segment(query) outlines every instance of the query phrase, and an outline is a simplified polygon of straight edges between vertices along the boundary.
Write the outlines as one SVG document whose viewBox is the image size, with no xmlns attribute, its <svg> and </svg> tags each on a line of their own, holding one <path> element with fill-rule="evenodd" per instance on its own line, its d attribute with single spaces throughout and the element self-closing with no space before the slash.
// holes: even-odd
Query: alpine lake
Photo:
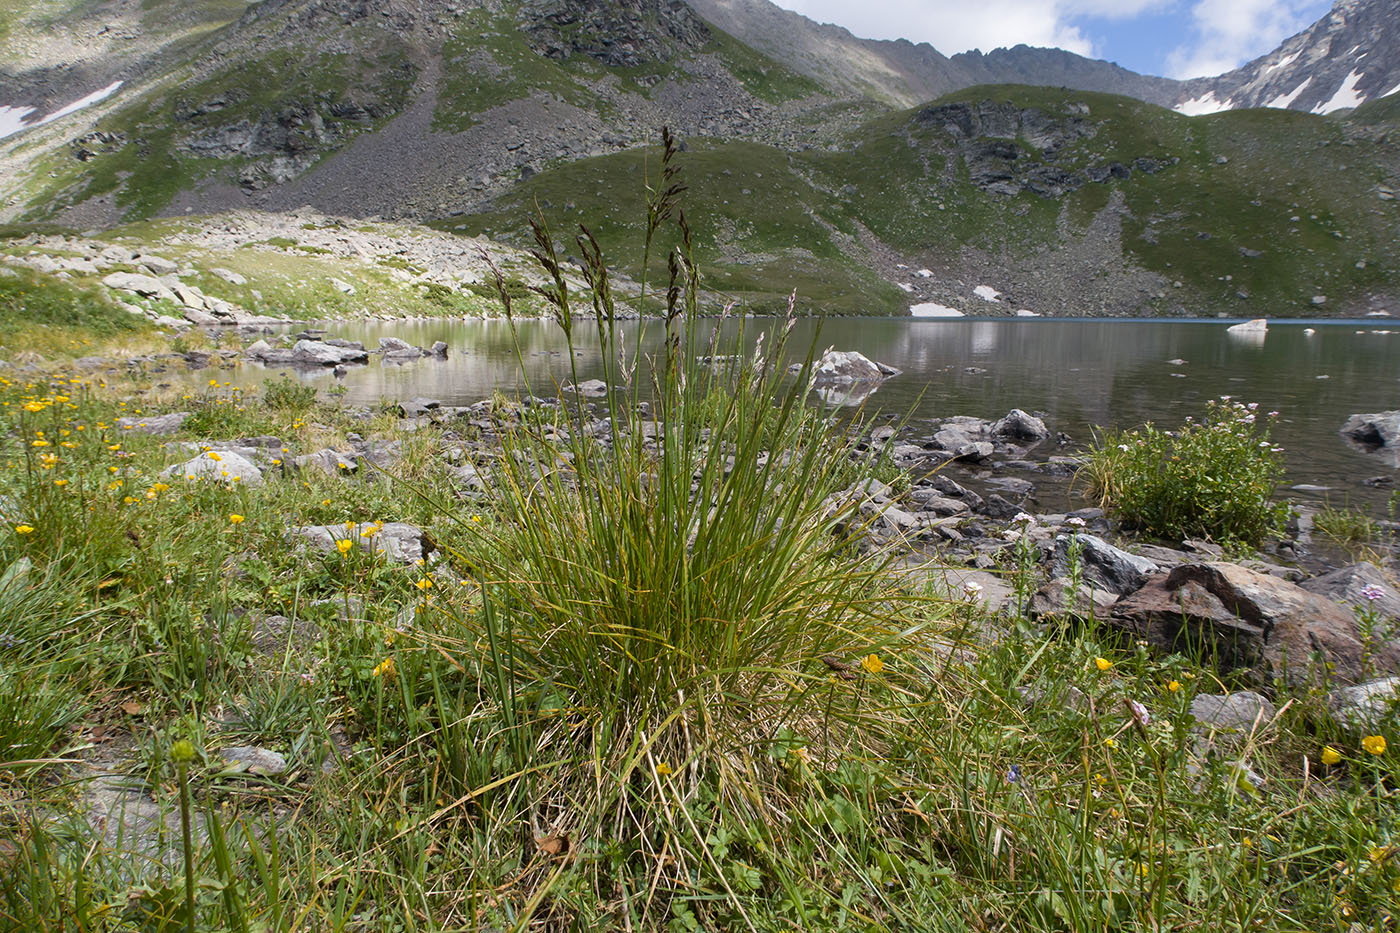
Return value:
<svg viewBox="0 0 1400 933">
<path fill-rule="evenodd" d="M 1258 404 L 1260 413 L 1278 411 L 1272 439 L 1285 449 L 1287 497 L 1318 506 L 1359 508 L 1378 518 L 1394 508 L 1391 491 L 1400 480 L 1394 455 L 1367 453 L 1346 442 L 1338 430 L 1349 415 L 1400 408 L 1400 323 L 1384 319 L 1271 321 L 1266 334 L 1229 334 L 1230 321 L 1169 319 L 977 318 L 947 319 L 838 318 L 797 320 L 786 348 L 795 362 L 811 348 L 853 350 L 902 371 L 870 392 L 826 393 L 823 401 L 870 418 L 909 419 L 905 433 L 917 443 L 923 423 L 956 415 L 995 419 L 1015 407 L 1040 415 L 1055 436 L 1026 452 L 1029 460 L 1074 454 L 1105 428 L 1133 428 L 1148 422 L 1170 430 L 1203 413 L 1207 400 L 1225 397 Z M 384 401 L 428 398 L 447 406 L 469 405 L 500 391 L 557 397 L 573 378 L 565 338 L 555 322 L 544 320 L 430 320 L 337 322 L 322 325 L 330 336 L 361 341 L 372 351 L 382 337 L 398 337 L 420 347 L 445 340 L 450 356 L 395 365 L 372 354 L 369 363 L 336 376 L 329 369 L 285 370 L 248 362 L 223 378 L 251 389 L 284 371 L 328 394 L 339 384 L 344 404 L 374 407 Z M 776 326 L 770 318 L 702 322 L 695 344 L 699 353 L 752 349 L 760 335 Z M 574 363 L 581 382 L 602 374 L 593 322 L 580 320 L 574 325 Z M 646 357 L 661 350 L 665 330 L 659 321 L 619 322 L 628 348 L 642 347 L 639 379 L 645 380 Z M 1036 502 L 1042 508 L 1083 506 L 1071 480 L 1038 480 Z"/>
</svg>

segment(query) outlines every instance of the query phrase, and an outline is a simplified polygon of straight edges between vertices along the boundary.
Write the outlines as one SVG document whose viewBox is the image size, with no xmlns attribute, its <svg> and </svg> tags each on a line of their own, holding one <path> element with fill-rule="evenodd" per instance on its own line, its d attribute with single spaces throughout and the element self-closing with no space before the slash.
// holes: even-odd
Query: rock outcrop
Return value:
<svg viewBox="0 0 1400 933">
<path fill-rule="evenodd" d="M 1281 677 L 1296 685 L 1325 675 L 1333 681 L 1351 685 L 1365 678 L 1367 655 L 1354 615 L 1326 599 L 1285 580 L 1232 564 L 1213 562 L 1178 566 L 1168 574 L 1151 579 L 1143 588 L 1119 600 L 1110 617 L 1112 625 L 1167 651 L 1195 650 L 1214 657 L 1222 670 L 1237 669 L 1253 672 L 1264 684 Z M 1377 661 L 1383 669 L 1400 670 L 1400 649 L 1379 645 Z"/>
</svg>

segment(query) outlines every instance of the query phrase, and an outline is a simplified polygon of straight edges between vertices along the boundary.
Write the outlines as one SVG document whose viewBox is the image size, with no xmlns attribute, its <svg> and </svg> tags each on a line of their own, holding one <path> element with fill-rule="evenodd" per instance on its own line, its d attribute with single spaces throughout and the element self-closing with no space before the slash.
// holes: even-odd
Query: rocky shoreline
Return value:
<svg viewBox="0 0 1400 933">
<path fill-rule="evenodd" d="M 1275 680 L 1309 676 L 1319 664 L 1330 681 L 1349 687 L 1366 682 L 1366 672 L 1400 673 L 1400 641 L 1390 637 L 1400 625 L 1400 586 L 1393 573 L 1400 546 L 1400 522 L 1377 521 L 1387 540 L 1374 548 L 1372 561 L 1354 561 L 1315 540 L 1307 509 L 1297 511 L 1287 533 L 1250 556 L 1230 555 L 1210 541 L 1162 542 L 1136 538 L 1096 506 L 1047 513 L 1036 508 L 1037 482 L 1067 483 L 1083 464 L 1073 453 L 1040 453 L 1041 445 L 1066 446 L 1037 415 L 1015 408 L 996 420 L 956 416 L 902 430 L 886 423 L 867 428 L 858 447 L 861 460 L 890 480 L 862 479 L 833 499 L 832 508 L 854 503 L 856 520 L 838 530 L 863 546 L 899 554 L 900 574 L 933 593 L 977 603 L 1009 633 L 1024 624 L 1099 623 L 1165 652 L 1180 650 L 1188 639 L 1266 690 Z M 618 428 L 599 399 L 607 388 L 581 385 L 578 400 L 526 397 L 518 407 L 499 408 L 491 399 L 460 407 L 421 397 L 395 405 L 399 429 L 420 438 L 433 431 L 435 455 L 448 463 L 464 496 L 484 488 L 500 450 L 497 438 L 527 410 L 552 412 L 575 403 L 586 407 L 582 430 L 607 446 Z M 217 469 L 253 486 L 268 472 L 318 471 L 347 480 L 381 468 L 391 470 L 402 455 L 403 440 L 376 440 L 351 433 L 348 445 L 289 455 L 278 438 L 213 439 L 176 445 L 193 456 L 169 472 L 199 477 L 215 467 L 203 450 L 221 454 Z M 298 352 L 321 365 L 369 354 L 362 346 L 302 333 L 293 351 L 248 347 L 249 357 L 299 364 Z M 180 430 L 187 413 L 121 420 L 122 430 L 166 435 Z M 1360 631 L 1361 611 L 1380 613 L 1385 639 Z M 432 355 L 433 351 L 387 341 L 376 353 Z M 292 538 L 318 539 L 314 530 L 291 529 Z M 368 423 L 374 412 L 348 409 L 351 417 Z M 643 420 L 635 428 L 660 433 L 663 426 Z M 422 556 L 428 552 L 405 543 L 401 550 Z M 405 526 L 400 537 L 411 540 L 418 530 Z"/>
</svg>

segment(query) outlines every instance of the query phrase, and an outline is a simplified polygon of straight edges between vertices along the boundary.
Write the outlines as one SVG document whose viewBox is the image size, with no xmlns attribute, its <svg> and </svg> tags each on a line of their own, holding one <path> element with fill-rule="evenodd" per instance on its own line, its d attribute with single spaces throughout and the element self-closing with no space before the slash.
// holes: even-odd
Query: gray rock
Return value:
<svg viewBox="0 0 1400 933">
<path fill-rule="evenodd" d="M 237 481 L 246 486 L 257 486 L 263 483 L 261 470 L 242 455 L 229 451 L 222 452 L 211 451 L 199 455 L 182 464 L 170 467 L 161 473 L 162 478 L 181 477 L 188 479 L 208 479 L 220 482 Z M 209 454 L 216 454 L 216 459 Z"/>
<path fill-rule="evenodd" d="M 591 379 L 582 381 L 576 385 L 570 384 L 563 387 L 562 391 L 577 394 L 586 398 L 599 398 L 608 394 L 608 386 L 603 380 Z"/>
<path fill-rule="evenodd" d="M 259 339 L 245 348 L 244 352 L 248 359 L 278 365 L 287 365 L 295 361 L 291 349 L 273 347 L 264 340 Z"/>
<path fill-rule="evenodd" d="M 1325 597 L 1347 609 L 1372 609 L 1381 617 L 1400 620 L 1400 586 L 1374 563 L 1362 562 L 1337 569 L 1323 575 L 1303 581 L 1300 585 L 1304 589 Z M 1362 594 L 1370 586 L 1380 591 L 1379 597 L 1373 600 Z"/>
<path fill-rule="evenodd" d="M 385 351 L 399 352 L 406 351 L 412 351 L 418 349 L 406 341 L 395 337 L 381 337 L 379 340 L 379 349 Z"/>
<path fill-rule="evenodd" d="M 954 600 L 964 600 L 976 603 L 989 612 L 998 613 L 1011 604 L 1014 609 L 1015 590 L 1000 577 L 990 573 L 963 567 L 950 567 L 910 558 L 893 569 L 900 579 L 915 590 Z"/>
<path fill-rule="evenodd" d="M 146 297 L 154 297 L 175 299 L 174 293 L 163 283 L 155 277 L 135 273 L 117 272 L 108 275 L 102 280 L 102 284 L 111 289 L 131 292 Z"/>
<path fill-rule="evenodd" d="M 441 409 L 441 401 L 437 399 L 418 397 L 417 398 L 397 403 L 397 410 L 400 417 L 420 417 Z"/>
<path fill-rule="evenodd" d="M 327 341 L 298 340 L 292 349 L 292 357 L 295 362 L 306 365 L 331 366 L 353 363 L 365 363 L 369 355 L 363 348 L 358 349 L 352 346 L 337 346 Z"/>
<path fill-rule="evenodd" d="M 1367 451 L 1392 450 L 1400 446 L 1400 409 L 1384 412 L 1365 414 L 1355 414 L 1349 417 L 1340 429 L 1340 433 L 1349 440 Z"/>
<path fill-rule="evenodd" d="M 1362 681 L 1372 660 L 1387 674 L 1400 670 L 1400 653 L 1395 646 L 1382 646 L 1368 659 L 1354 615 L 1290 582 L 1228 563 L 1186 564 L 1151 579 L 1139 590 L 1120 599 L 1109 618 L 1112 625 L 1165 651 L 1192 649 L 1214 657 L 1221 668 L 1246 670 L 1267 684 L 1280 677 L 1298 686 L 1324 674 L 1332 681 L 1346 685 Z"/>
<path fill-rule="evenodd" d="M 172 275 L 177 272 L 179 267 L 177 263 L 159 256 L 143 254 L 137 257 L 137 262 L 156 276 Z"/>
<path fill-rule="evenodd" d="M 899 370 L 871 360 L 859 352 L 830 350 L 826 352 L 814 367 L 813 376 L 816 386 L 827 386 L 835 384 L 877 383 L 898 374 Z"/>
<path fill-rule="evenodd" d="M 1117 594 L 1080 582 L 1076 593 L 1071 594 L 1070 579 L 1066 577 L 1057 577 L 1044 584 L 1032 597 L 1026 610 L 1033 618 L 1052 617 L 1085 620 L 1106 620 L 1118 598 Z"/>
<path fill-rule="evenodd" d="M 142 782 L 129 776 L 110 773 L 99 773 L 84 784 L 79 809 L 112 854 L 133 854 L 162 861 L 175 858 L 180 836 L 179 820 L 173 808 L 164 808 L 145 792 Z M 198 825 L 202 836 L 202 820 Z"/>
<path fill-rule="evenodd" d="M 1337 721 L 1351 731 L 1369 733 L 1379 728 L 1400 709 L 1400 678 L 1394 676 L 1370 681 L 1334 691 L 1329 695 L 1329 704 Z"/>
<path fill-rule="evenodd" d="M 1042 420 L 1019 409 L 1013 409 L 991 426 L 991 433 L 996 436 L 1010 437 L 1022 440 L 1042 440 L 1050 436 L 1050 433 Z"/>
<path fill-rule="evenodd" d="M 1253 691 L 1242 691 L 1227 695 L 1198 695 L 1191 700 L 1190 712 L 1197 722 L 1211 729 L 1250 732 L 1258 721 L 1261 727 L 1275 716 L 1275 707 L 1268 699 Z"/>
<path fill-rule="evenodd" d="M 291 466 L 298 470 L 318 470 L 328 475 L 337 476 L 353 474 L 359 470 L 358 461 L 354 454 L 347 454 L 329 448 L 293 458 Z"/>
<path fill-rule="evenodd" d="M 932 494 L 926 494 L 921 496 L 911 493 L 910 499 L 919 505 L 921 511 L 941 517 L 946 517 L 965 514 L 971 510 L 969 506 L 965 501 Z M 914 492 L 930 493 L 930 490 L 919 490 Z"/>
<path fill-rule="evenodd" d="M 220 754 L 229 770 L 263 776 L 279 776 L 287 771 L 287 762 L 284 756 L 271 750 L 255 746 L 238 746 L 223 748 Z"/>
<path fill-rule="evenodd" d="M 1081 576 L 1098 587 L 1120 596 L 1140 588 L 1149 574 L 1156 573 L 1160 568 L 1150 560 L 1128 553 L 1109 544 L 1098 536 L 1080 533 L 1077 537 L 1082 549 L 1080 554 Z M 1061 534 L 1056 536 L 1053 564 L 1053 574 L 1058 577 L 1071 577 L 1069 553 L 1072 536 Z"/>
<path fill-rule="evenodd" d="M 240 274 L 227 269 L 215 267 L 209 270 L 211 274 L 231 284 L 240 286 L 247 284 L 247 279 Z"/>
<path fill-rule="evenodd" d="M 324 552 L 337 551 L 337 542 L 349 539 L 358 549 L 375 554 L 382 554 L 396 562 L 410 565 L 425 559 L 422 529 L 409 523 L 389 522 L 380 526 L 373 523 L 361 523 L 347 529 L 344 525 L 321 525 L 296 527 L 290 530 L 291 538 L 305 540 Z"/>
<path fill-rule="evenodd" d="M 175 412 L 159 416 L 131 417 L 119 418 L 116 423 L 118 428 L 123 432 L 138 434 L 157 435 L 165 435 L 177 432 L 186 419 L 190 417 L 190 412 Z"/>
</svg>

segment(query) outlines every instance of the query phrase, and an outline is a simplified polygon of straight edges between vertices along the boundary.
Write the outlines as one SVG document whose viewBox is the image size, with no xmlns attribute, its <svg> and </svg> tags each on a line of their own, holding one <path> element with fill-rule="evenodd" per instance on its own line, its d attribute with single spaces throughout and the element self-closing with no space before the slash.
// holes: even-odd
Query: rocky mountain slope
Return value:
<svg viewBox="0 0 1400 933">
<path fill-rule="evenodd" d="M 969 89 L 924 106 L 877 118 L 849 133 L 840 147 L 792 152 L 745 142 L 695 141 L 684 158 L 689 213 L 710 287 L 776 309 L 794 285 L 809 307 L 849 313 L 896 312 L 915 304 L 937 313 L 1290 316 L 1400 312 L 1400 249 L 1395 240 L 1400 163 L 1393 133 L 1285 111 L 1252 111 L 1191 118 L 1119 96 L 1008 86 Z M 615 257 L 633 256 L 641 235 L 641 152 L 571 162 L 531 178 L 480 214 L 439 222 L 446 229 L 511 239 L 537 204 L 556 230 L 586 222 Z"/>
<path fill-rule="evenodd" d="M 1178 108 L 1189 114 L 1256 107 L 1284 108 L 1324 114 L 1350 108 L 1400 92 L 1400 7 L 1392 0 L 1338 0 L 1331 11 L 1306 30 L 1286 40 L 1276 50 L 1222 76 L 1186 82 Z"/>
<path fill-rule="evenodd" d="M 1339 0 L 1327 15 L 1265 56 L 1218 77 L 1181 81 L 1137 74 L 1109 63 L 1058 50 L 1022 46 L 944 56 L 929 44 L 861 39 L 837 26 L 819 24 L 766 0 L 688 0 L 701 15 L 747 43 L 828 86 L 849 92 L 868 94 L 904 107 L 974 85 L 1009 83 L 1107 91 L 1195 114 L 1265 106 L 1326 114 L 1400 91 L 1400 13 L 1393 0 Z"/>
<path fill-rule="evenodd" d="M 1344 120 L 1278 110 L 1188 118 L 1151 105 L 1093 93 L 1102 87 L 1171 105 L 1191 88 L 1054 50 L 1024 48 L 944 57 L 927 45 L 867 42 L 756 0 L 273 0 L 248 5 L 224 0 L 71 2 L 46 34 L 53 7 L 11 0 L 18 7 L 0 63 L 9 99 L 34 110 L 1 109 L 0 221 L 89 229 L 160 216 L 210 215 L 238 208 L 284 213 L 306 207 L 334 216 L 434 222 L 440 229 L 510 238 L 536 203 L 566 227 L 582 219 L 619 252 L 635 241 L 638 202 L 662 125 L 689 144 L 690 207 L 716 294 L 738 294 L 755 306 L 778 303 L 796 285 L 812 307 L 849 312 L 902 312 L 913 304 L 991 313 L 1228 314 L 1368 313 L 1398 303 L 1394 191 L 1400 183 L 1396 114 L 1385 97 Z M 1310 62 L 1320 75 L 1362 31 L 1379 58 L 1391 29 L 1368 0 L 1347 0 L 1325 21 L 1342 24 L 1277 71 Z M 1050 82 L 1062 90 L 984 85 L 1007 76 L 1020 84 Z M 67 48 L 75 55 L 68 69 L 48 68 Z M 33 127 L 27 123 L 68 109 L 77 112 Z"/>
<path fill-rule="evenodd" d="M 842 27 L 818 23 L 766 0 L 687 0 L 705 19 L 791 68 L 838 92 L 866 95 L 906 108 L 963 88 L 984 84 L 1030 84 L 1119 93 L 1164 106 L 1176 104 L 1180 94 L 1180 82 L 1136 74 L 1107 62 L 1093 60 L 1061 50 L 1033 48 L 1022 45 L 985 54 L 975 51 L 947 57 L 928 43 L 861 39 Z"/>
</svg>

